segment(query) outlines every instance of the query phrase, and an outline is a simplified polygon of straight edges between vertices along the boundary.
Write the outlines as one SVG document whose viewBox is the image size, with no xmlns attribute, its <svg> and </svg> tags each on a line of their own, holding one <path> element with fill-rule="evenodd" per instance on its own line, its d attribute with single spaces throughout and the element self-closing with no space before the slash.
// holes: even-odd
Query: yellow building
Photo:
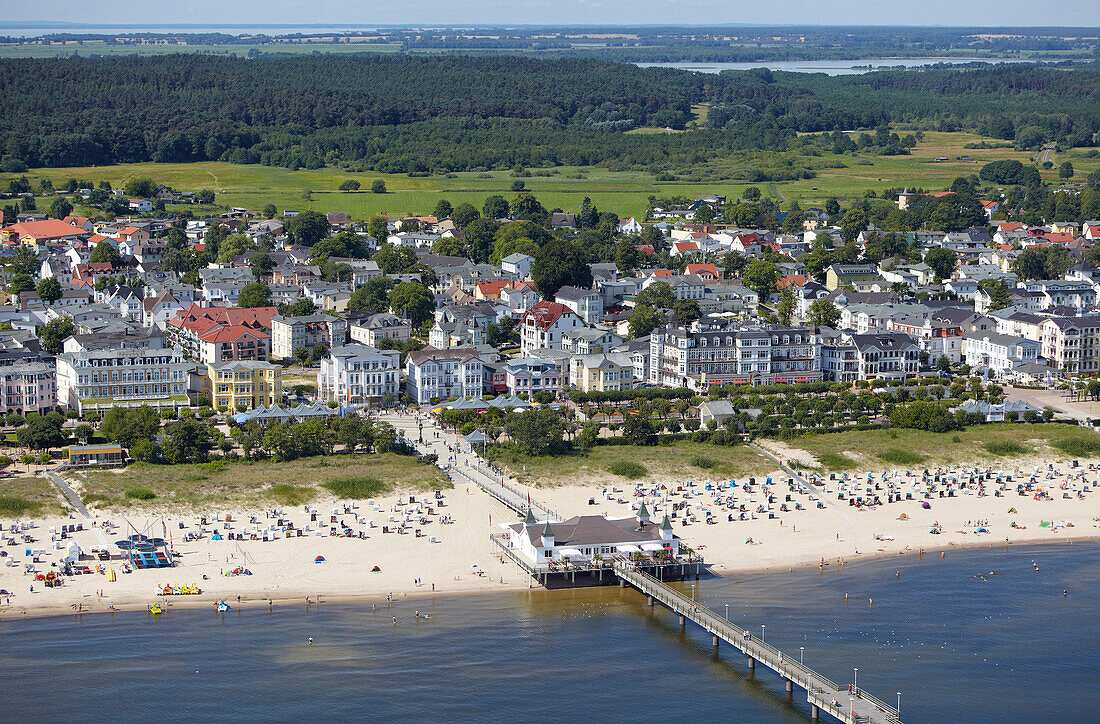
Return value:
<svg viewBox="0 0 1100 724">
<path fill-rule="evenodd" d="M 220 364 L 207 366 L 207 374 L 202 379 L 202 391 L 208 398 L 215 409 L 227 408 L 231 412 L 242 412 L 262 406 L 269 407 L 280 401 L 282 392 L 281 367 L 270 363 L 259 361 L 229 361 Z"/>
<path fill-rule="evenodd" d="M 629 390 L 633 388 L 633 365 L 627 355 L 620 353 L 604 354 L 578 355 L 570 359 L 570 384 L 572 388 L 586 392 L 603 392 Z"/>
</svg>

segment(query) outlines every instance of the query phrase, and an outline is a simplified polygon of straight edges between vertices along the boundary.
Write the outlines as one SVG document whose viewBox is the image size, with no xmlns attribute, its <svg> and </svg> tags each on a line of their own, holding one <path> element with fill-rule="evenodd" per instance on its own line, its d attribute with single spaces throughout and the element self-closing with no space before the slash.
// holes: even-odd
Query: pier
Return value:
<svg viewBox="0 0 1100 724">
<path fill-rule="evenodd" d="M 758 663 L 771 669 L 784 679 L 788 694 L 792 693 L 795 684 L 806 691 L 812 718 L 818 720 L 822 712 L 846 724 L 901 724 L 900 714 L 896 709 L 861 690 L 851 693 L 815 671 L 783 655 L 779 650 L 738 626 L 732 624 L 692 599 L 630 563 L 616 562 L 613 567 L 621 586 L 630 585 L 648 597 L 649 605 L 661 604 L 678 615 L 681 627 L 690 619 L 711 634 L 713 647 L 717 650 L 722 640 L 746 655 L 750 672 L 754 672 Z"/>
</svg>

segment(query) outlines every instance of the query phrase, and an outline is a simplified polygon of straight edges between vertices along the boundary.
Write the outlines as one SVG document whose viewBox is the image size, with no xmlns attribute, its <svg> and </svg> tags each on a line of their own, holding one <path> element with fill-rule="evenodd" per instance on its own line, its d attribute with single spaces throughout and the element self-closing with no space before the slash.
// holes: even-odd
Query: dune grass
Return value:
<svg viewBox="0 0 1100 724">
<path fill-rule="evenodd" d="M 379 496 L 388 492 L 392 489 L 392 484 L 385 483 L 377 478 L 369 477 L 349 476 L 328 481 L 321 485 L 334 494 L 337 498 L 346 499 L 364 499 Z"/>
<path fill-rule="evenodd" d="M 608 466 L 608 471 L 615 475 L 631 479 L 639 479 L 645 476 L 648 472 L 647 468 L 643 465 L 634 461 L 622 460 L 614 462 Z"/>
<path fill-rule="evenodd" d="M 894 448 L 879 453 L 878 456 L 881 460 L 894 465 L 901 465 L 906 466 L 919 464 L 928 458 L 925 455 L 909 450 Z"/>
<path fill-rule="evenodd" d="M 1016 456 L 1030 454 L 1034 449 L 1013 441 L 992 441 L 986 443 L 984 446 L 989 453 L 1000 456 Z"/>
<path fill-rule="evenodd" d="M 857 461 L 841 453 L 826 452 L 817 456 L 818 461 L 826 470 L 838 471 L 851 469 L 857 467 Z"/>
</svg>

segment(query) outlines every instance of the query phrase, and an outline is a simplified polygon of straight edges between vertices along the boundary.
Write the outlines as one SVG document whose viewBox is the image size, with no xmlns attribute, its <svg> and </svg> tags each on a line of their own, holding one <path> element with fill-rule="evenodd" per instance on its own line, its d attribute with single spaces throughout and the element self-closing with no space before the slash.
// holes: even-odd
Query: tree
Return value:
<svg viewBox="0 0 1100 724">
<path fill-rule="evenodd" d="M 754 258 L 745 268 L 742 274 L 742 279 L 748 287 L 757 293 L 762 302 L 775 292 L 777 283 L 781 276 L 781 272 L 776 264 Z"/>
<path fill-rule="evenodd" d="M 275 263 L 271 256 L 264 251 L 254 255 L 250 261 L 249 265 L 255 279 L 260 279 L 271 272 L 275 265 Z"/>
<path fill-rule="evenodd" d="M 457 227 L 464 228 L 474 221 L 480 218 L 480 214 L 474 206 L 466 201 L 457 205 L 449 215 L 451 219 Z"/>
<path fill-rule="evenodd" d="M 663 323 L 663 317 L 654 307 L 644 304 L 634 306 L 636 307 L 630 317 L 629 324 L 629 334 L 632 339 L 637 339 L 646 336 Z"/>
<path fill-rule="evenodd" d="M 532 279 L 536 288 L 544 299 L 552 299 L 555 293 L 563 286 L 572 286 L 585 289 L 592 285 L 591 269 L 583 252 L 566 240 L 553 240 L 538 250 L 532 269 Z"/>
<path fill-rule="evenodd" d="M 346 192 L 358 191 L 361 187 L 361 183 L 357 180 L 353 179 L 349 179 L 342 182 L 339 186 L 339 190 Z"/>
<path fill-rule="evenodd" d="M 74 429 L 74 437 L 82 444 L 86 444 L 94 436 L 94 429 L 92 425 L 83 422 Z"/>
<path fill-rule="evenodd" d="M 36 288 L 37 295 L 43 301 L 51 304 L 62 297 L 62 292 L 61 285 L 57 278 L 53 277 L 49 277 L 40 281 Z"/>
<path fill-rule="evenodd" d="M 624 238 L 616 245 L 614 262 L 619 270 L 627 272 L 632 272 L 640 267 L 645 262 L 645 257 L 632 240 L 628 238 Z"/>
<path fill-rule="evenodd" d="M 1012 302 L 1012 290 L 1003 279 L 994 279 L 988 278 L 979 281 L 978 286 L 989 294 L 990 298 L 990 303 L 989 307 L 990 311 L 995 311 L 1009 306 Z"/>
<path fill-rule="evenodd" d="M 516 195 L 509 207 L 510 214 L 513 218 L 531 221 L 541 224 L 544 224 L 549 214 L 534 195 L 526 191 L 522 191 Z"/>
<path fill-rule="evenodd" d="M 59 219 L 63 219 L 71 214 L 73 210 L 73 206 L 65 197 L 57 197 L 51 204 L 50 209 L 50 213 L 53 218 Z"/>
<path fill-rule="evenodd" d="M 160 432 L 160 418 L 149 405 L 142 405 L 136 408 L 127 408 L 113 407 L 107 411 L 100 427 L 100 432 L 110 440 L 117 443 L 124 448 L 129 449 L 138 440 L 155 438 Z"/>
<path fill-rule="evenodd" d="M 273 219 L 277 213 L 277 209 L 274 204 L 268 203 L 263 206 L 262 210 L 262 214 L 265 218 L 269 219 Z"/>
<path fill-rule="evenodd" d="M 372 183 L 371 189 L 372 193 L 379 194 L 383 194 L 387 193 L 387 189 L 385 181 L 382 179 L 375 179 Z"/>
<path fill-rule="evenodd" d="M 384 243 L 388 235 L 388 227 L 386 218 L 380 215 L 375 215 L 368 221 L 367 230 L 368 235 L 372 237 L 380 243 Z"/>
<path fill-rule="evenodd" d="M 362 286 L 352 292 L 347 305 L 348 311 L 364 311 L 381 312 L 386 310 L 389 305 L 388 297 L 389 291 L 398 284 L 394 279 L 383 276 L 370 279 Z"/>
<path fill-rule="evenodd" d="M 123 187 L 126 195 L 132 197 L 151 198 L 156 192 L 156 186 L 150 178 L 134 177 L 127 180 Z"/>
<path fill-rule="evenodd" d="M 20 273 L 14 275 L 11 279 L 7 290 L 10 295 L 16 297 L 23 292 L 33 290 L 35 287 L 32 277 L 27 274 Z"/>
<path fill-rule="evenodd" d="M 310 247 L 328 236 L 329 224 L 326 215 L 314 210 L 306 210 L 288 220 L 286 224 L 287 231 L 292 235 L 295 243 Z"/>
<path fill-rule="evenodd" d="M 1074 168 L 1071 162 L 1067 161 L 1060 165 L 1059 170 L 1059 178 L 1064 179 L 1069 179 L 1073 177 L 1075 173 Z"/>
<path fill-rule="evenodd" d="M 509 206 L 507 201 L 500 195 L 492 195 L 487 197 L 483 205 L 482 216 L 484 219 L 491 220 L 507 218 L 509 214 Z"/>
<path fill-rule="evenodd" d="M 440 199 L 437 203 L 435 208 L 433 214 L 439 221 L 451 217 L 454 209 L 450 202 L 445 199 Z"/>
<path fill-rule="evenodd" d="M 210 189 L 201 189 L 196 194 L 196 201 L 201 205 L 210 205 L 214 204 L 215 198 L 215 192 Z"/>
<path fill-rule="evenodd" d="M 828 299 L 819 299 L 811 303 L 807 311 L 807 321 L 814 326 L 818 326 L 835 327 L 840 318 L 840 312 L 834 304 Z"/>
<path fill-rule="evenodd" d="M 434 297 L 430 291 L 422 284 L 415 282 L 406 282 L 397 285 L 389 294 L 389 302 L 391 311 L 395 314 L 405 316 L 411 320 L 414 326 L 418 326 L 431 318 L 435 308 Z"/>
<path fill-rule="evenodd" d="M 693 212 L 693 221 L 702 224 L 708 224 L 712 222 L 716 216 L 715 210 L 708 204 L 704 204 Z"/>
<path fill-rule="evenodd" d="M 761 192 L 759 188 L 754 186 L 751 186 L 746 188 L 742 194 L 742 196 L 746 201 L 755 202 L 760 200 L 761 196 Z"/>
<path fill-rule="evenodd" d="M 957 261 L 957 255 L 954 251 L 940 247 L 938 247 L 929 251 L 926 255 L 924 261 L 934 272 L 938 280 L 949 278 L 955 269 Z"/>
<path fill-rule="evenodd" d="M 322 360 L 328 352 L 328 346 L 323 342 L 319 342 L 314 344 L 311 351 L 311 355 L 314 360 Z"/>
<path fill-rule="evenodd" d="M 107 241 L 100 241 L 93 249 L 89 258 L 92 263 L 110 263 L 114 268 L 119 265 L 121 258 L 119 253 L 116 247 Z"/>
<path fill-rule="evenodd" d="M 840 210 L 839 204 L 836 198 L 831 198 L 826 201 L 824 211 L 831 217 L 839 214 Z"/>
<path fill-rule="evenodd" d="M 632 412 L 626 415 L 622 425 L 623 437 L 631 441 L 631 444 L 638 446 L 649 446 L 657 444 L 657 436 L 655 428 L 647 415 L 640 411 L 636 414 Z"/>
<path fill-rule="evenodd" d="M 522 413 L 510 412 L 505 417 L 504 429 L 516 448 L 523 454 L 537 456 L 553 454 L 561 451 L 564 446 L 564 428 L 557 412 L 546 406 L 532 410 L 528 410 Z"/>
<path fill-rule="evenodd" d="M 38 328 L 38 334 L 42 348 L 52 354 L 61 354 L 64 340 L 76 333 L 75 325 L 71 317 L 59 317 Z"/>
<path fill-rule="evenodd" d="M 63 445 L 66 437 L 61 432 L 64 421 L 64 417 L 54 411 L 44 416 L 34 413 L 29 414 L 26 419 L 26 425 L 16 430 L 16 438 L 19 444 L 33 450 L 46 450 Z"/>
<path fill-rule="evenodd" d="M 6 263 L 14 274 L 24 274 L 33 276 L 37 274 L 40 268 L 40 264 L 35 253 L 28 247 L 20 246 L 13 257 Z"/>
<path fill-rule="evenodd" d="M 839 224 L 845 241 L 850 242 L 854 241 L 859 234 L 861 232 L 868 228 L 868 219 L 867 214 L 864 210 L 857 208 L 850 208 L 843 216 Z"/>
<path fill-rule="evenodd" d="M 792 285 L 787 285 L 782 291 L 781 299 L 776 308 L 777 316 L 781 324 L 790 326 L 796 304 L 796 299 L 793 290 Z"/>
<path fill-rule="evenodd" d="M 244 286 L 239 293 L 237 305 L 240 308 L 266 307 L 271 305 L 271 293 L 268 286 L 259 282 L 254 282 Z"/>
<path fill-rule="evenodd" d="M 166 461 L 171 464 L 198 463 L 205 462 L 208 458 L 210 450 L 213 446 L 213 440 L 209 426 L 205 423 L 193 417 L 189 417 L 169 424 L 165 428 L 165 437 L 163 445 L 163 454 Z"/>
<path fill-rule="evenodd" d="M 401 273 L 417 262 L 416 252 L 412 248 L 395 246 L 387 244 L 377 251 L 373 258 L 383 273 L 389 275 Z"/>
</svg>

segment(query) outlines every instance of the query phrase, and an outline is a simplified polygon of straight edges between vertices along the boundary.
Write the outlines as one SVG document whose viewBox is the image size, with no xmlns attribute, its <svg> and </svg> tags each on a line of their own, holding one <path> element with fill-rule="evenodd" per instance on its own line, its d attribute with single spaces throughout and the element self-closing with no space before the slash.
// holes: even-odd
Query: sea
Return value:
<svg viewBox="0 0 1100 724">
<path fill-rule="evenodd" d="M 906 58 L 839 60 L 808 60 L 741 62 L 698 62 L 634 63 L 640 67 L 662 67 L 716 74 L 726 70 L 749 70 L 757 68 L 767 68 L 774 71 L 780 71 L 810 73 L 822 73 L 830 76 L 857 75 L 884 69 L 913 69 L 936 64 L 959 65 L 978 62 L 990 64 L 1013 63 L 1032 63 L 1037 61 L 1023 59 L 940 57 L 912 57 Z"/>
<path fill-rule="evenodd" d="M 256 604 L 229 612 L 171 609 L 156 618 L 145 612 L 0 620 L 0 691 L 4 691 L 3 718 L 9 722 L 84 720 L 111 722 L 162 719 L 278 721 L 388 718 L 395 721 L 658 721 L 807 722 L 811 711 L 800 688 L 788 696 L 781 679 L 761 666 L 753 676 L 732 646 L 713 653 L 709 636 L 690 623 L 681 631 L 676 616 L 630 589 L 600 588 L 400 599 L 389 609 L 386 601 L 273 607 Z M 680 584 L 706 606 L 750 630 L 839 683 L 851 682 L 900 708 L 904 722 L 1096 722 L 1100 693 L 1093 680 L 1100 667 L 1097 585 L 1100 581 L 1100 542 L 952 551 L 855 562 L 843 566 L 713 578 Z"/>
</svg>

